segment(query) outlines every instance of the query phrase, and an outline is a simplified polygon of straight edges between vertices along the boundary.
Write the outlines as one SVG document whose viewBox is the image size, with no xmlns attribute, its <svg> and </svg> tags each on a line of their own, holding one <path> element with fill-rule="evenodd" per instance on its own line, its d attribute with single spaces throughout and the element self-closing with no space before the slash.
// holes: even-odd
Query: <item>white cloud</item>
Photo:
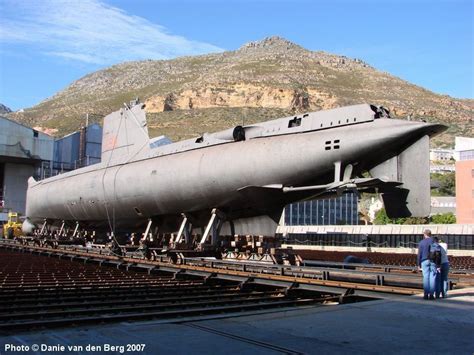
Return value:
<svg viewBox="0 0 474 355">
<path fill-rule="evenodd" d="M 6 44 L 25 44 L 46 54 L 88 63 L 103 64 L 111 64 L 129 60 L 152 59 L 164 59 L 187 55 L 191 55 L 222 51 L 222 49 L 207 43 L 189 40 L 181 36 L 169 34 L 165 28 L 140 17 L 129 14 L 118 8 L 103 3 L 97 0 L 57 0 L 23 1 L 3 0 L 0 6 L 0 42 Z"/>
</svg>

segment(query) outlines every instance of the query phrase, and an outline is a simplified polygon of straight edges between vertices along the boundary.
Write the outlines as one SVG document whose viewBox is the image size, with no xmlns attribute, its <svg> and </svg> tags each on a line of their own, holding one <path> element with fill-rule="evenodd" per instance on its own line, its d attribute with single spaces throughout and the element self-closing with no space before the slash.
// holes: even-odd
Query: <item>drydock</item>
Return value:
<svg viewBox="0 0 474 355">
<path fill-rule="evenodd" d="M 2 240 L 0 244 L 0 328 L 3 343 L 83 345 L 92 344 L 146 344 L 144 353 L 171 351 L 189 354 L 189 349 L 201 353 L 221 353 L 231 346 L 234 351 L 258 353 L 313 353 L 317 350 L 325 352 L 367 352 L 369 339 L 373 339 L 388 352 L 412 351 L 430 353 L 429 349 L 418 348 L 411 340 L 431 327 L 434 333 L 439 327 L 439 321 L 450 326 L 443 329 L 443 338 L 452 337 L 450 342 L 438 342 L 440 352 L 470 353 L 474 349 L 471 335 L 474 328 L 474 317 L 472 313 L 474 276 L 472 268 L 472 257 L 456 257 L 450 274 L 451 288 L 448 299 L 426 302 L 421 299 L 421 276 L 405 257 L 389 254 L 376 265 L 344 264 L 334 261 L 334 253 L 318 252 L 320 261 L 303 262 L 300 266 L 278 265 L 262 262 L 218 260 L 212 258 L 184 257 L 175 263 L 165 256 L 147 259 L 132 252 L 119 257 L 108 249 L 68 245 L 51 247 L 24 244 L 18 241 Z M 402 342 L 396 341 L 398 336 L 408 340 Z"/>
</svg>

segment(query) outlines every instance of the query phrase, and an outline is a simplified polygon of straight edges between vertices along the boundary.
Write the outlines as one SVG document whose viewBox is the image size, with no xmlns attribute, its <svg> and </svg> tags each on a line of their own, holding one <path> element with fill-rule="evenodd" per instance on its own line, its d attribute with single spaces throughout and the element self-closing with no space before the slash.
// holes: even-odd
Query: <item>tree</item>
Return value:
<svg viewBox="0 0 474 355">
<path fill-rule="evenodd" d="M 455 196 L 455 172 L 451 173 L 443 173 L 445 174 L 437 173 L 431 173 L 431 186 L 434 187 L 432 191 L 432 196 Z"/>
<path fill-rule="evenodd" d="M 433 215 L 431 218 L 431 223 L 436 224 L 455 224 L 456 222 L 456 218 L 452 212 L 447 212 L 449 213 L 439 214 Z"/>
<path fill-rule="evenodd" d="M 373 223 L 377 225 L 383 225 L 392 223 L 392 220 L 388 217 L 384 208 L 383 208 L 376 212 L 374 221 Z"/>
<path fill-rule="evenodd" d="M 412 217 L 400 218 L 392 219 L 388 217 L 384 208 L 382 208 L 377 212 L 374 220 L 374 224 L 378 225 L 391 224 L 415 225 L 420 224 L 425 224 L 429 223 L 427 218 L 419 217 Z"/>
<path fill-rule="evenodd" d="M 428 223 L 428 219 L 423 217 L 407 217 L 405 218 L 399 218 L 395 220 L 395 224 L 412 225 L 426 224 Z"/>
</svg>

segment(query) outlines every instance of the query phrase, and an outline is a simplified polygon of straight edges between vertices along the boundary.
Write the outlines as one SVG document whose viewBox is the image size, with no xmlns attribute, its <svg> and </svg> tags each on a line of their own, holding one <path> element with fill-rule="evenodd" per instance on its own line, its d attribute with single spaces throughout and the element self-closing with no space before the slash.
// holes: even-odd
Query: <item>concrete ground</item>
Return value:
<svg viewBox="0 0 474 355">
<path fill-rule="evenodd" d="M 90 354 L 94 353 L 157 354 L 274 354 L 278 353 L 297 354 L 371 354 L 474 354 L 474 288 L 451 291 L 449 299 L 426 301 L 419 296 L 384 300 L 377 300 L 353 304 L 317 306 L 243 316 L 218 318 L 198 321 L 184 320 L 180 323 L 150 322 L 112 324 L 21 333 L 13 336 L 0 336 L 0 354 L 36 353 L 41 354 Z M 66 347 L 65 351 L 14 352 L 6 350 L 9 344 L 17 346 L 26 345 L 31 348 L 33 344 L 62 345 Z M 145 344 L 145 351 L 127 351 L 127 344 Z M 68 351 L 67 345 L 82 345 L 83 351 Z M 101 351 L 88 351 L 87 344 L 103 347 Z M 111 351 L 106 345 L 125 346 Z M 128 350 L 138 349 L 131 346 Z"/>
</svg>

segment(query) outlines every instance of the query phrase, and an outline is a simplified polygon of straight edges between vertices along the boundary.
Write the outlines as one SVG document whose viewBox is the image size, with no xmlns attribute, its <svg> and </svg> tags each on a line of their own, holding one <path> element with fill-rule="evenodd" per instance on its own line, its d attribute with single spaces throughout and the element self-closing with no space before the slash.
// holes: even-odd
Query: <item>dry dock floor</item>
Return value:
<svg viewBox="0 0 474 355">
<path fill-rule="evenodd" d="M 328 305 L 275 311 L 243 316 L 232 317 L 228 315 L 205 320 L 185 319 L 171 323 L 152 321 L 136 323 L 125 323 L 24 332 L 14 335 L 0 336 L 0 354 L 18 354 L 23 352 L 5 351 L 5 344 L 24 345 L 40 344 L 55 345 L 81 345 L 85 349 L 81 352 L 68 351 L 56 352 L 27 352 L 31 354 L 69 354 L 73 353 L 88 354 L 98 353 L 153 354 L 295 354 L 443 354 L 474 354 L 474 288 L 451 291 L 448 299 L 425 301 L 419 296 L 403 297 L 342 305 Z M 101 346 L 105 344 L 125 346 L 124 350 L 94 352 L 85 350 L 88 344 Z M 146 344 L 143 352 L 127 352 L 126 344 Z"/>
</svg>

